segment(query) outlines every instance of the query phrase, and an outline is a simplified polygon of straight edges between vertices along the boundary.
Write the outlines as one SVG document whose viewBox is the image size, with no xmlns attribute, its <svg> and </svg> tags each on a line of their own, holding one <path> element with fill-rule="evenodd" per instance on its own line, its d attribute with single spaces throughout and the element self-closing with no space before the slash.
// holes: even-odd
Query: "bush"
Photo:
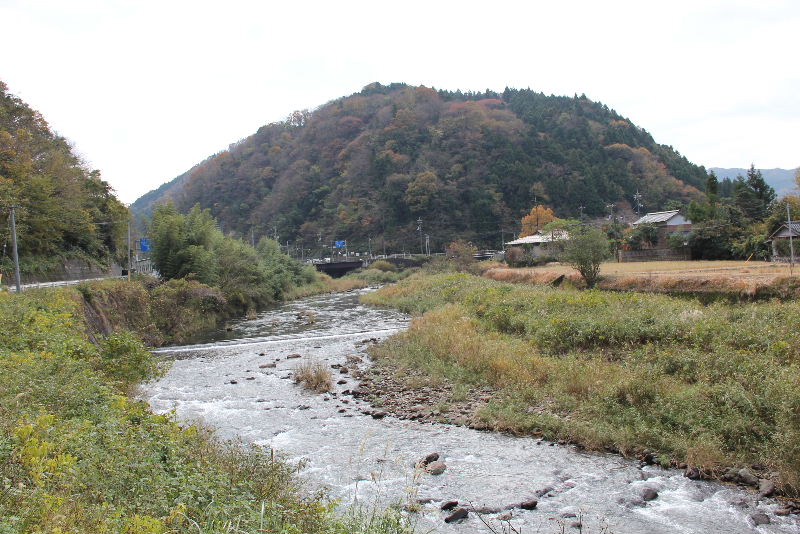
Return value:
<svg viewBox="0 0 800 534">
<path fill-rule="evenodd" d="M 329 366 L 322 362 L 315 360 L 308 360 L 302 362 L 296 369 L 294 373 L 294 382 L 298 384 L 303 384 L 304 387 L 318 393 L 325 393 L 331 391 L 332 387 L 332 374 Z"/>
<path fill-rule="evenodd" d="M 370 266 L 370 268 L 380 270 L 386 272 L 397 272 L 397 267 L 391 263 L 385 260 L 379 260 L 374 262 Z"/>
</svg>

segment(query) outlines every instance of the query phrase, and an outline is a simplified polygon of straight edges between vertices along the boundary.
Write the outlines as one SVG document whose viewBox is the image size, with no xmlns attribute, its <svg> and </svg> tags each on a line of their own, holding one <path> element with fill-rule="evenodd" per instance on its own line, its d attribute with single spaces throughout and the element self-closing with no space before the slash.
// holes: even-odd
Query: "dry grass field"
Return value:
<svg viewBox="0 0 800 534">
<path fill-rule="evenodd" d="M 748 296 L 756 296 L 766 293 L 770 296 L 795 296 L 794 277 L 800 276 L 800 265 L 791 270 L 788 264 L 757 261 L 663 261 L 659 262 L 632 262 L 626 263 L 608 262 L 602 265 L 600 288 L 618 290 L 639 290 L 659 292 L 714 292 L 733 293 Z M 550 264 L 542 267 L 526 268 L 511 268 L 503 267 L 486 270 L 485 276 L 495 280 L 539 284 L 550 284 L 566 279 L 580 286 L 581 279 L 577 271 L 566 265 Z"/>
</svg>

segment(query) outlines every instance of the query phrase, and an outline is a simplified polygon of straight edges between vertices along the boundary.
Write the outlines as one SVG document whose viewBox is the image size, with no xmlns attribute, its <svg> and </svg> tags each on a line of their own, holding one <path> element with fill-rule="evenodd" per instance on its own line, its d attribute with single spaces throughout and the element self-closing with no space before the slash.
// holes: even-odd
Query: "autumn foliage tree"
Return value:
<svg viewBox="0 0 800 534">
<path fill-rule="evenodd" d="M 556 219 L 552 209 L 549 208 L 542 205 L 537 205 L 533 207 L 528 215 L 522 218 L 522 230 L 519 237 L 531 236 L 543 228 L 542 227 Z"/>
</svg>

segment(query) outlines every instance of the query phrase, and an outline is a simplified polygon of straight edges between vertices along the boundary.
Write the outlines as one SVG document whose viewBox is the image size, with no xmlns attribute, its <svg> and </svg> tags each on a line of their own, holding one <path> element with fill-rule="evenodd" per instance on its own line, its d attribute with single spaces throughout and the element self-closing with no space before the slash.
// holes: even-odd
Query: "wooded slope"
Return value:
<svg viewBox="0 0 800 534">
<path fill-rule="evenodd" d="M 430 235 L 433 249 L 460 237 L 482 246 L 499 246 L 502 232 L 518 231 L 518 221 L 536 202 L 550 205 L 559 217 L 577 216 L 581 205 L 589 216 L 603 215 L 609 202 L 629 204 L 638 189 L 648 210 L 660 209 L 666 201 L 699 199 L 707 175 L 704 168 L 692 164 L 670 147 L 657 144 L 648 133 L 604 105 L 582 97 L 549 96 L 529 90 L 506 89 L 502 94 L 450 92 L 398 84 L 386 86 L 374 82 L 358 93 L 331 101 L 312 112 L 296 112 L 283 122 L 268 125 L 134 203 L 133 210 L 146 214 L 156 203 L 171 200 L 184 212 L 196 203 L 209 208 L 226 230 L 245 236 L 280 235 L 280 241 L 300 242 L 311 248 L 334 239 L 348 239 L 352 245 L 366 250 L 368 236 L 374 247 L 384 239 L 392 251 L 420 249 L 417 219 L 423 220 L 421 233 Z"/>
</svg>

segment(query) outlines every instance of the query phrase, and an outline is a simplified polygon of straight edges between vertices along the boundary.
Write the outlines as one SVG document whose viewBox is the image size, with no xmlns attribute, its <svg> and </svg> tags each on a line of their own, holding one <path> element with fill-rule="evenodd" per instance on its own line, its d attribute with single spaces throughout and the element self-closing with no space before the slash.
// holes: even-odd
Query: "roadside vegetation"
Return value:
<svg viewBox="0 0 800 534">
<path fill-rule="evenodd" d="M 800 308 L 797 302 L 770 302 L 730 305 L 721 302 L 706 306 L 690 299 L 626 292 L 585 291 L 503 283 L 461 273 L 450 272 L 410 278 L 362 297 L 367 304 L 395 307 L 418 315 L 407 332 L 396 335 L 370 353 L 382 364 L 422 370 L 433 380 L 450 381 L 457 387 L 490 386 L 496 393 L 479 415 L 489 428 L 566 440 L 594 449 L 618 451 L 627 456 L 652 450 L 663 465 L 699 467 L 703 476 L 718 476 L 726 466 L 757 466 L 764 478 L 774 471 L 785 493 L 797 495 L 800 483 Z"/>
<path fill-rule="evenodd" d="M 298 467 L 276 458 L 272 451 L 243 445 L 219 443 L 211 432 L 195 426 L 181 426 L 169 415 L 153 415 L 146 404 L 126 395 L 141 381 L 157 376 L 160 366 L 135 336 L 126 330 L 97 336 L 94 344 L 86 338 L 81 299 L 73 288 L 54 290 L 32 290 L 22 294 L 0 293 L 0 420 L 0 532 L 10 534 L 36 532 L 61 533 L 108 532 L 135 534 L 158 534 L 170 532 L 385 533 L 410 531 L 402 516 L 392 511 L 338 515 L 324 495 L 305 490 L 294 475 Z M 92 291 L 92 299 L 98 306 L 104 291 Z M 140 290 L 134 285 L 131 298 L 141 298 Z"/>
</svg>

